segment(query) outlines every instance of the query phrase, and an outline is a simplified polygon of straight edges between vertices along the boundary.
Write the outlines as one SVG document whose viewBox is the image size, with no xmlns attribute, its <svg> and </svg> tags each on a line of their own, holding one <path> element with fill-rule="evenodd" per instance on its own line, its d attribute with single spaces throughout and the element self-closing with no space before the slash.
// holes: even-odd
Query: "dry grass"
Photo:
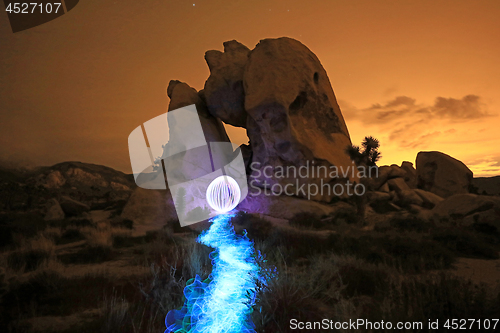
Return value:
<svg viewBox="0 0 500 333">
<path fill-rule="evenodd" d="M 11 252 L 7 257 L 7 263 L 8 267 L 16 271 L 24 272 L 25 271 L 32 271 L 37 269 L 41 265 L 48 261 L 49 259 L 54 257 L 55 251 L 55 244 L 53 239 L 49 238 L 42 234 L 41 234 L 33 238 L 22 241 L 18 249 Z"/>
</svg>

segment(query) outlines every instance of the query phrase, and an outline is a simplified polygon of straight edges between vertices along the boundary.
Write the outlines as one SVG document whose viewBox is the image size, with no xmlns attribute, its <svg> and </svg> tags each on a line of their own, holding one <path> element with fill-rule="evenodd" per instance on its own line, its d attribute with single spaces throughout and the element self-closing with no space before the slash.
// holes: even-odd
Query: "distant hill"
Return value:
<svg viewBox="0 0 500 333">
<path fill-rule="evenodd" d="M 500 195 L 500 176 L 496 176 L 494 177 L 479 177 L 475 178 L 472 180 L 472 184 L 478 188 L 478 194 Z"/>
<path fill-rule="evenodd" d="M 59 198 L 66 196 L 92 206 L 106 207 L 117 202 L 125 202 L 136 186 L 133 176 L 105 166 L 73 161 L 56 164 L 52 166 L 37 167 L 31 170 L 18 170 L 4 167 L 0 167 L 0 210 L 23 210 L 41 207 L 49 198 Z"/>
</svg>

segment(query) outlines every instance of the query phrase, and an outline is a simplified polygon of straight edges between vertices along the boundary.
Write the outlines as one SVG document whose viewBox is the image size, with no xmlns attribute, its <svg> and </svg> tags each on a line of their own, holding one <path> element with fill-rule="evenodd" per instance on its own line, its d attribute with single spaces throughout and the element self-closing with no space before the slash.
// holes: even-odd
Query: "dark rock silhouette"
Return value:
<svg viewBox="0 0 500 333">
<path fill-rule="evenodd" d="M 450 156 L 440 152 L 434 151 L 429 152 L 419 152 L 416 159 L 416 166 L 418 182 L 418 188 L 432 192 L 444 198 L 449 197 L 455 194 L 468 193 L 473 177 L 472 171 L 462 162 Z"/>
</svg>

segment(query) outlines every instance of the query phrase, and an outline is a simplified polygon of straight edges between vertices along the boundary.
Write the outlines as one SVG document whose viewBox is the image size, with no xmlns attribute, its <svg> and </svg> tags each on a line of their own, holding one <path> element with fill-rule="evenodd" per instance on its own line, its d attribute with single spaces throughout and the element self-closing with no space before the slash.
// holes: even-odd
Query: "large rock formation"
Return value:
<svg viewBox="0 0 500 333">
<path fill-rule="evenodd" d="M 250 53 L 244 74 L 245 108 L 248 114 L 247 121 L 247 131 L 253 152 L 252 162 L 254 166 L 251 176 L 261 188 L 266 180 L 271 185 L 278 183 L 283 186 L 296 183 L 298 179 L 300 184 L 336 182 L 337 180 L 324 175 L 306 178 L 268 178 L 260 171 L 269 166 L 274 169 L 282 167 L 300 167 L 308 163 L 328 167 L 333 166 L 347 168 L 352 166 L 351 159 L 345 154 L 345 148 L 351 143 L 348 131 L 326 72 L 318 59 L 306 46 L 295 40 L 289 38 L 263 39 Z M 312 197 L 313 199 L 328 202 L 335 195 L 324 193 Z"/>
<path fill-rule="evenodd" d="M 247 114 L 244 108 L 245 98 L 244 100 L 243 79 L 244 69 L 248 59 L 249 49 L 239 42 L 234 40 L 223 43 L 225 53 L 215 50 L 207 51 L 205 55 L 205 59 L 210 70 L 210 75 L 205 84 L 204 91 L 206 100 L 210 113 L 219 118 L 226 123 L 238 127 L 246 127 L 246 122 Z"/>
<path fill-rule="evenodd" d="M 195 104 L 205 136 L 205 139 L 209 142 L 230 142 L 221 120 L 215 117 L 209 113 L 205 102 L 203 99 L 203 92 L 199 93 L 196 90 L 185 83 L 175 80 L 171 80 L 167 89 L 167 94 L 170 98 L 170 102 L 168 108 L 169 111 Z M 175 127 L 170 126 L 170 132 L 174 138 L 175 136 Z"/>
<path fill-rule="evenodd" d="M 462 162 L 450 156 L 440 152 L 434 151 L 429 152 L 418 152 L 416 160 L 416 164 L 418 188 L 426 190 L 445 198 L 449 197 L 455 194 L 468 193 L 473 177 L 472 171 Z"/>
</svg>

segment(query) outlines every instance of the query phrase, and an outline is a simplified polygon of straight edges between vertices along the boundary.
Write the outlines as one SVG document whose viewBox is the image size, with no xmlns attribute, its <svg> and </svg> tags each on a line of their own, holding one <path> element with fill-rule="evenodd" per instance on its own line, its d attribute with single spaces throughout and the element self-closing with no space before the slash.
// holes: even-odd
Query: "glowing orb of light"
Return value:
<svg viewBox="0 0 500 333">
<path fill-rule="evenodd" d="M 241 195 L 240 189 L 238 184 L 232 177 L 225 175 L 216 178 L 211 182 L 207 189 L 206 194 L 207 201 L 210 206 L 215 210 L 221 213 L 225 213 L 231 211 L 238 205 Z"/>
</svg>

